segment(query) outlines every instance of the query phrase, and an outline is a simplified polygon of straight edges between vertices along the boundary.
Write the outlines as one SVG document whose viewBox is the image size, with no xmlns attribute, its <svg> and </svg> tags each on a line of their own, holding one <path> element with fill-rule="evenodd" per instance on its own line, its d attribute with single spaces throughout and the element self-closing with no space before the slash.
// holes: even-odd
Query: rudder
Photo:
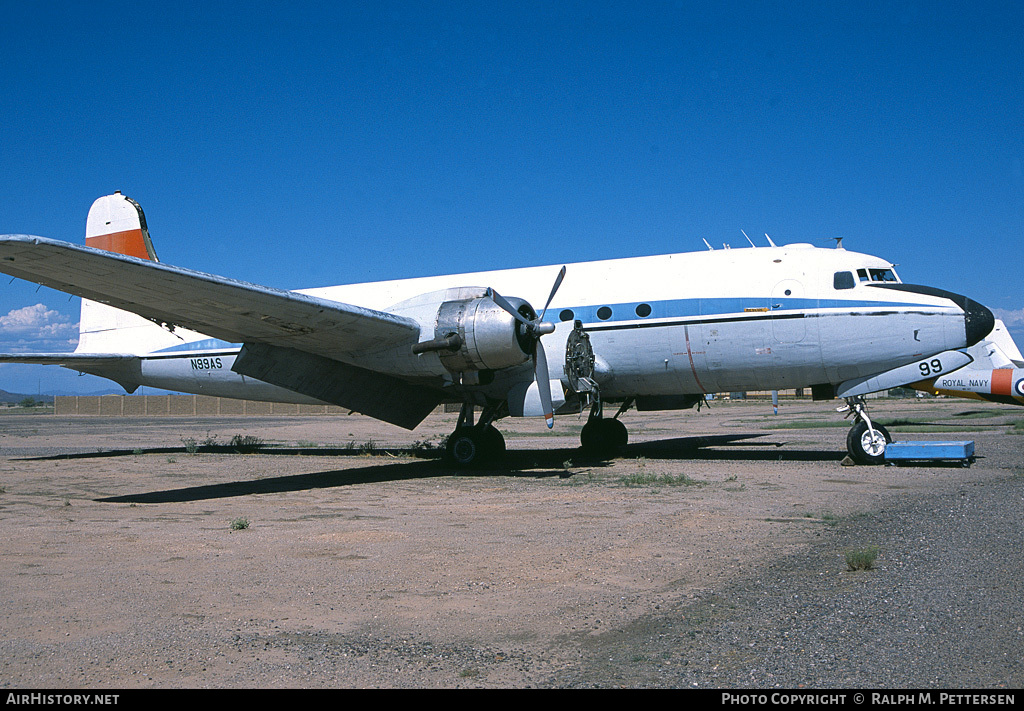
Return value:
<svg viewBox="0 0 1024 711">
<path fill-rule="evenodd" d="M 86 229 L 86 246 L 148 260 L 158 261 L 149 235 L 143 210 L 138 203 L 117 191 L 113 194 L 99 198 L 93 203 L 88 214 Z"/>
<path fill-rule="evenodd" d="M 82 299 L 79 331 L 79 343 L 75 353 L 144 353 L 181 342 L 181 340 L 156 324 L 132 313 L 97 302 Z M 86 222 L 86 246 L 146 260 L 158 261 L 148 230 L 144 213 L 140 205 L 119 191 L 96 200 L 90 208 Z"/>
</svg>

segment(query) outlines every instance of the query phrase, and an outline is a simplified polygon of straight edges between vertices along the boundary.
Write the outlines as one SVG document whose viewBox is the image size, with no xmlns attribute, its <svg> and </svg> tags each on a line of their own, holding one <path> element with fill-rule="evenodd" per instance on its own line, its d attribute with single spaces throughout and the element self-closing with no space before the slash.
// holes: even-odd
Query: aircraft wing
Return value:
<svg viewBox="0 0 1024 711">
<path fill-rule="evenodd" d="M 151 261 L 30 235 L 0 235 L 0 272 L 132 312 L 169 327 L 180 326 L 233 343 L 258 343 L 301 351 L 341 361 L 361 352 L 374 351 L 404 342 L 415 343 L 420 331 L 416 321 L 388 313 L 239 281 Z"/>
</svg>

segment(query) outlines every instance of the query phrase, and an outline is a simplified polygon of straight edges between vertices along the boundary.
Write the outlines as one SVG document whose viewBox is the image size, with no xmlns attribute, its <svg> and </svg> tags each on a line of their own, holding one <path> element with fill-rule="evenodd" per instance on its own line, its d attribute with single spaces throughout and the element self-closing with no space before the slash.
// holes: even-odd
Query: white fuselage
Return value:
<svg viewBox="0 0 1024 711">
<path fill-rule="evenodd" d="M 545 319 L 559 324 L 555 333 L 542 339 L 553 380 L 563 379 L 564 339 L 576 319 L 589 335 L 598 364 L 596 372 L 603 397 L 612 399 L 639 395 L 675 395 L 835 384 L 887 370 L 940 352 L 965 346 L 964 311 L 944 297 L 876 286 L 896 280 L 890 262 L 845 250 L 793 245 L 782 247 L 731 249 L 571 264 Z M 561 265 L 357 284 L 301 290 L 304 294 L 411 317 L 421 324 L 421 342 L 434 338 L 436 303 L 421 296 L 457 287 L 491 287 L 503 295 L 525 299 L 540 310 Z M 236 374 L 231 369 L 239 346 L 180 331 L 152 337 L 143 356 L 140 385 L 229 397 L 311 403 L 310 398 Z M 452 386 L 453 399 L 465 398 L 466 388 L 457 389 L 435 353 L 412 355 L 407 347 L 366 353 L 351 363 L 443 388 Z M 488 386 L 474 386 L 491 397 L 504 397 L 511 381 L 533 371 L 526 365 L 501 374 Z"/>
</svg>

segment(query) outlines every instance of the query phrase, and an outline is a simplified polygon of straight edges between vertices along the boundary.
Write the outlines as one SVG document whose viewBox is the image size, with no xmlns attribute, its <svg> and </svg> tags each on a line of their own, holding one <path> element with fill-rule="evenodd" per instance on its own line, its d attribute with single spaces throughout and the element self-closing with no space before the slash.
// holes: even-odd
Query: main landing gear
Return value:
<svg viewBox="0 0 1024 711">
<path fill-rule="evenodd" d="M 497 418 L 499 406 L 487 406 L 483 410 L 478 421 L 474 424 L 474 406 L 466 402 L 462 407 L 456 429 L 448 438 L 445 451 L 446 457 L 450 463 L 459 468 L 465 468 L 501 458 L 506 453 L 506 446 L 503 436 L 491 423 Z"/>
<path fill-rule="evenodd" d="M 445 455 L 449 463 L 458 468 L 467 468 L 498 460 L 506 453 L 506 447 L 503 436 L 492 424 L 502 413 L 502 406 L 491 405 L 484 407 L 478 420 L 474 423 L 474 405 L 467 403 L 462 407 L 455 431 L 449 436 L 445 449 Z M 581 446 L 586 456 L 598 458 L 608 458 L 619 454 L 629 441 L 627 427 L 617 418 L 633 404 L 633 399 L 626 400 L 613 418 L 604 418 L 602 404 L 599 398 L 594 398 L 588 419 L 581 432 Z"/>
<path fill-rule="evenodd" d="M 626 400 L 612 419 L 604 419 L 602 402 L 599 397 L 594 399 L 588 419 L 581 432 L 581 445 L 586 455 L 601 458 L 606 458 L 618 454 L 626 445 L 628 441 L 628 432 L 625 426 L 618 418 L 632 403 L 632 399 Z"/>
<path fill-rule="evenodd" d="M 458 468 L 467 468 L 498 460 L 506 453 L 506 446 L 503 436 L 492 424 L 498 411 L 498 407 L 485 407 L 477 421 L 473 423 L 474 409 L 471 404 L 464 404 L 455 430 L 448 438 L 445 449 L 445 455 L 450 464 Z M 597 458 L 608 458 L 617 455 L 628 443 L 628 430 L 617 417 L 628 408 L 632 401 L 627 401 L 615 416 L 609 419 L 603 418 L 600 400 L 596 400 L 592 406 L 590 415 L 581 432 L 581 447 L 586 455 Z"/>
<path fill-rule="evenodd" d="M 846 397 L 846 405 L 838 409 L 841 412 L 845 411 L 854 416 L 854 423 L 847 437 L 847 447 L 850 458 L 858 464 L 870 465 L 883 463 L 886 445 L 893 440 L 885 427 L 870 420 L 863 397 Z"/>
</svg>

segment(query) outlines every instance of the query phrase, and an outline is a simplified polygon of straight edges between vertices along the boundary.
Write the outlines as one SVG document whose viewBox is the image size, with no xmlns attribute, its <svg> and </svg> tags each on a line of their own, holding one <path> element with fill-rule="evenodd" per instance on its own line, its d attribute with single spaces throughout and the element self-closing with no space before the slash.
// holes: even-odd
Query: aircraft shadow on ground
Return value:
<svg viewBox="0 0 1024 711">
<path fill-rule="evenodd" d="M 95 501 L 113 503 L 165 503 L 194 501 L 259 494 L 282 493 L 349 486 L 363 484 L 454 476 L 516 476 L 529 478 L 570 477 L 572 472 L 561 466 L 555 468 L 550 466 L 553 461 L 550 457 L 532 457 L 527 453 L 520 453 L 528 456 L 513 456 L 499 466 L 462 470 L 454 469 L 439 458 L 411 462 L 377 463 L 355 468 L 267 478 L 253 481 L 233 482 L 100 498 Z M 556 456 L 559 450 L 548 450 Z M 596 465 L 607 465 L 605 461 Z"/>
<path fill-rule="evenodd" d="M 615 460 L 587 458 L 579 448 L 509 450 L 500 462 L 465 470 L 454 469 L 440 458 L 440 452 L 431 452 L 432 458 L 388 463 L 374 462 L 362 467 L 267 478 L 252 481 L 232 482 L 100 498 L 95 501 L 110 503 L 171 503 L 332 488 L 364 484 L 453 476 L 508 476 L 528 478 L 568 478 L 583 468 L 592 469 L 610 466 Z M 760 434 L 737 434 L 677 438 L 638 443 L 627 446 L 617 458 L 678 459 L 772 461 L 837 461 L 841 456 L 836 451 L 781 450 L 785 442 L 746 442 L 765 436 Z M 138 450 L 37 458 L 42 459 L 138 455 Z M 308 455 L 329 456 L 354 455 L 351 450 L 316 449 L 302 452 Z M 409 455 L 410 449 L 366 450 L 363 455 Z M 296 449 L 260 449 L 260 454 L 297 454 Z"/>
<path fill-rule="evenodd" d="M 623 452 L 623 457 L 635 457 L 642 456 L 653 459 L 688 459 L 742 461 L 801 461 L 838 462 L 846 455 L 845 449 L 813 450 L 784 449 L 786 441 L 763 441 L 764 434 L 736 434 L 686 437 L 650 441 L 628 445 Z"/>
</svg>

